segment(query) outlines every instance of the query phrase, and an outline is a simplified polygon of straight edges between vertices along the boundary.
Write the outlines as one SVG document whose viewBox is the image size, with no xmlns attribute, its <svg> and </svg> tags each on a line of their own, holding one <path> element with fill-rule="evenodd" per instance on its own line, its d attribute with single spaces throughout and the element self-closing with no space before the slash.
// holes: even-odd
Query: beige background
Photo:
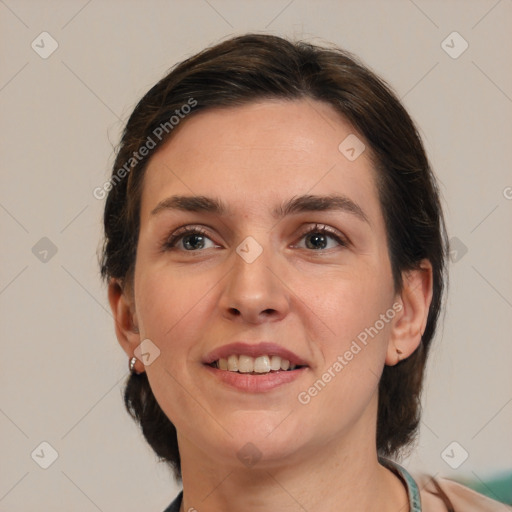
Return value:
<svg viewBox="0 0 512 512">
<path fill-rule="evenodd" d="M 1 451 L 0 478 L 0 511 L 162 511 L 178 491 L 167 469 L 157 461 L 122 407 L 121 386 L 127 374 L 127 359 L 116 342 L 105 289 L 100 282 L 97 261 L 103 203 L 91 193 L 107 179 L 122 126 L 137 101 L 174 63 L 231 34 L 256 31 L 336 43 L 358 55 L 393 86 L 419 126 L 442 187 L 450 236 L 458 238 L 468 252 L 451 264 L 451 284 L 446 319 L 430 361 L 421 433 L 416 454 L 404 463 L 407 467 L 451 477 L 484 479 L 511 466 L 512 384 L 512 313 L 512 125 L 512 0 L 448 1 L 232 1 L 222 0 L 164 1 L 44 1 L 0 0 L 1 68 L 0 72 L 1 160 L 0 218 L 3 249 L 0 270 L 1 339 L 0 404 Z M 440 453 L 455 440 L 470 456 L 457 470 L 451 469 Z M 470 46 L 456 59 L 448 55 L 440 44 L 456 30 Z M 41 53 L 52 48 L 45 30 L 58 42 L 58 49 L 45 60 L 30 47 L 34 39 Z M 38 446 L 45 440 L 58 452 L 58 459 L 46 470 L 37 465 L 51 460 L 51 448 Z M 43 236 L 51 240 L 58 252 L 45 254 L 47 240 L 34 247 Z M 452 53 L 461 49 L 462 39 L 447 39 Z M 461 447 L 456 446 L 451 459 L 462 457 Z"/>
</svg>

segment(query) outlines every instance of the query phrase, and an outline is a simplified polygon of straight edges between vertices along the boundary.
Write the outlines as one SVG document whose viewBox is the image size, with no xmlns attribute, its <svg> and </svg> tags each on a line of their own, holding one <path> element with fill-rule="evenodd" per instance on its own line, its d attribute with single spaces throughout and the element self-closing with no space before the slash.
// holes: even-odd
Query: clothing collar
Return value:
<svg viewBox="0 0 512 512">
<path fill-rule="evenodd" d="M 406 487 L 409 500 L 409 504 L 410 512 L 421 512 L 421 501 L 419 489 L 414 479 L 407 470 L 397 463 L 383 457 L 379 457 L 379 463 L 394 472 L 402 481 Z"/>
</svg>

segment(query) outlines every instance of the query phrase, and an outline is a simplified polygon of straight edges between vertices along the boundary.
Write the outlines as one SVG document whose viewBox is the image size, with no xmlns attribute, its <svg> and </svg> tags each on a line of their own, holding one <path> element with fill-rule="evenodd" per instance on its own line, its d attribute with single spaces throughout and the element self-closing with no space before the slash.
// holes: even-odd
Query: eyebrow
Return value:
<svg viewBox="0 0 512 512">
<path fill-rule="evenodd" d="M 282 204 L 273 210 L 272 214 L 274 218 L 280 219 L 288 215 L 306 212 L 327 211 L 339 211 L 351 214 L 363 221 L 370 224 L 367 216 L 359 205 L 346 196 L 335 194 L 326 196 L 320 195 L 304 195 L 292 198 Z M 204 196 L 193 196 L 175 195 L 161 201 L 151 212 L 152 216 L 164 211 L 174 210 L 192 212 L 200 212 L 209 213 L 221 216 L 229 214 L 230 210 L 220 199 Z"/>
</svg>

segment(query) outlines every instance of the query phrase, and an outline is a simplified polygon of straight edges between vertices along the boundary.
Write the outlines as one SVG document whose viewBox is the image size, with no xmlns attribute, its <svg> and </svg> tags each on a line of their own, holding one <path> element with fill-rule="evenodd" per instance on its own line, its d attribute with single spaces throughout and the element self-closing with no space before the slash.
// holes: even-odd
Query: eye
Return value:
<svg viewBox="0 0 512 512">
<path fill-rule="evenodd" d="M 301 235 L 301 239 L 305 239 L 305 246 L 297 245 L 296 247 L 309 249 L 317 251 L 322 250 L 329 249 L 341 246 L 344 247 L 348 246 L 348 243 L 341 234 L 335 230 L 324 225 L 320 225 L 316 224 Z M 334 246 L 328 247 L 329 244 L 329 240 L 334 240 Z"/>
<path fill-rule="evenodd" d="M 197 252 L 203 249 L 216 248 L 221 247 L 212 241 L 207 232 L 200 227 L 194 226 L 185 226 L 172 233 L 169 237 L 165 238 L 161 246 L 163 251 L 180 250 L 190 252 Z M 335 230 L 324 225 L 316 224 L 308 229 L 299 237 L 305 240 L 305 245 L 295 245 L 295 247 L 308 249 L 316 251 L 321 251 L 331 249 L 338 247 L 347 247 L 348 243 L 342 235 Z"/>
<path fill-rule="evenodd" d="M 186 226 L 175 231 L 170 237 L 165 239 L 162 245 L 162 250 L 166 251 L 174 249 L 183 250 L 191 252 L 196 252 L 201 249 L 205 249 L 219 247 L 208 236 L 206 231 L 199 227 L 190 227 Z"/>
</svg>

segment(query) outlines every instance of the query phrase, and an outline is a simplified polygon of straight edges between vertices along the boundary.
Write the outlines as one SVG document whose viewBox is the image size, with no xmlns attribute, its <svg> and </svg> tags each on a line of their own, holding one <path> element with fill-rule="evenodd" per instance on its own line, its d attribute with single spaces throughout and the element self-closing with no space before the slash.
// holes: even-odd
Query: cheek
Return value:
<svg viewBox="0 0 512 512">
<path fill-rule="evenodd" d="M 140 274 L 136 278 L 135 298 L 139 323 L 141 327 L 141 335 L 151 340 L 160 350 L 158 363 L 147 368 L 148 377 L 167 371 L 180 377 L 180 381 L 193 381 L 192 372 L 196 370 L 196 366 L 204 351 L 204 341 L 209 339 L 215 319 L 219 318 L 218 303 L 222 275 L 214 271 L 192 271 L 177 267 L 172 269 L 168 266 L 154 266 L 141 269 Z"/>
<path fill-rule="evenodd" d="M 325 336 L 319 336 L 314 342 L 321 355 L 322 364 L 316 368 L 309 381 L 297 398 L 298 402 L 314 416 L 323 417 L 326 423 L 334 426 L 353 421 L 361 415 L 371 400 L 375 399 L 379 381 L 384 365 L 392 318 L 393 308 L 388 296 L 382 293 L 383 282 L 381 287 L 360 281 L 340 281 L 337 292 L 320 295 L 316 304 L 310 304 L 322 321 L 330 327 Z M 380 319 L 382 314 L 386 320 Z"/>
<path fill-rule="evenodd" d="M 153 271 L 146 273 L 141 273 L 135 289 L 136 308 L 141 334 L 145 339 L 149 339 L 158 349 L 158 359 L 146 367 L 146 372 L 151 380 L 156 379 L 165 381 L 165 370 L 174 375 L 182 372 L 185 366 L 183 362 L 186 357 L 187 349 L 187 338 L 184 333 L 192 334 L 193 324 L 191 320 L 194 316 L 195 310 L 194 305 L 201 301 L 196 295 L 194 286 L 188 286 L 185 291 L 181 282 L 173 277 L 170 273 Z M 172 380 L 166 384 L 172 384 Z"/>
<path fill-rule="evenodd" d="M 195 417 L 201 414 L 195 401 L 190 399 L 190 393 L 195 394 L 194 376 L 195 366 L 187 364 L 198 340 L 204 329 L 204 320 L 208 318 L 206 294 L 211 286 L 206 286 L 204 278 L 200 280 L 189 275 L 180 279 L 174 272 L 156 270 L 153 268 L 151 272 L 141 272 L 139 276 L 139 285 L 136 289 L 137 313 L 142 335 L 153 342 L 158 348 L 158 357 L 145 370 L 155 397 L 165 413 L 176 426 L 181 425 L 186 417 Z"/>
<path fill-rule="evenodd" d="M 201 283 L 188 273 L 186 279 L 177 272 L 164 269 L 153 269 L 149 272 L 140 273 L 138 282 L 136 281 L 136 298 L 138 320 L 144 329 L 144 335 L 149 338 L 153 337 L 164 344 L 173 339 L 175 331 L 179 331 L 197 313 L 209 287 L 203 278 Z"/>
<path fill-rule="evenodd" d="M 321 338 L 329 341 L 324 348 L 331 352 L 341 350 L 361 333 L 372 327 L 391 306 L 391 302 L 393 295 L 391 285 L 368 267 L 359 272 L 352 271 L 344 273 L 338 272 L 318 278 L 305 279 L 302 274 L 295 282 L 294 290 L 297 291 L 304 305 L 302 311 L 313 325 L 318 328 L 323 326 Z M 382 326 L 379 321 L 378 330 L 387 335 L 389 328 L 389 322 Z"/>
</svg>

